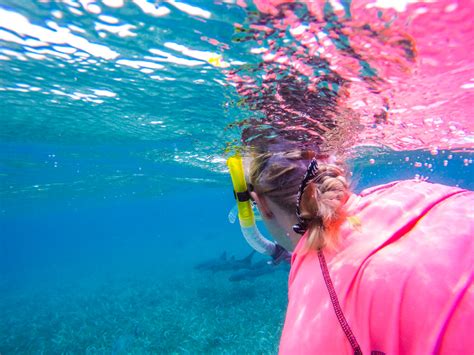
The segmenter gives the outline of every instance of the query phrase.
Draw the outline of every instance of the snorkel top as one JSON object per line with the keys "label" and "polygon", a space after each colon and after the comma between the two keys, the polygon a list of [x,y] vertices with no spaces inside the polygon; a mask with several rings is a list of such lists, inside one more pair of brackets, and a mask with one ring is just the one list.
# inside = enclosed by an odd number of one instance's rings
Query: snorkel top
{"label": "snorkel top", "polygon": [[272,257],[275,263],[278,263],[283,260],[289,261],[291,254],[279,245],[267,239],[261,234],[256,225],[250,194],[246,183],[242,159],[239,154],[228,159],[227,162],[233,185],[234,191],[234,196],[236,199],[238,211],[238,215],[242,233],[244,237],[252,248],[258,252]]}

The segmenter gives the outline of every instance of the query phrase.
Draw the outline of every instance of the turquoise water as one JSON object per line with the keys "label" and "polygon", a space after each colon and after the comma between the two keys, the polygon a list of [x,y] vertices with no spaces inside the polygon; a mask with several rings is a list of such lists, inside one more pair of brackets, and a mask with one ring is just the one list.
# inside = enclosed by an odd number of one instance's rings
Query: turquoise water
{"label": "turquoise water", "polygon": [[[82,42],[73,54],[69,43],[37,43],[31,40],[46,41],[46,37],[37,38],[2,29],[0,43],[0,337],[0,354],[39,354],[276,353],[285,313],[288,267],[282,266],[232,282],[229,278],[242,270],[197,269],[198,265],[212,259],[217,266],[223,253],[244,259],[251,251],[241,236],[238,226],[228,223],[228,214],[234,202],[225,164],[227,146],[240,138],[240,130],[230,125],[249,116],[248,110],[237,103],[240,99],[219,68],[165,43],[175,43],[204,52],[225,53],[226,62],[257,62],[248,52],[248,44],[232,41],[235,22],[244,22],[249,13],[237,6],[217,1],[188,2],[212,13],[211,19],[182,11],[164,1],[162,5],[171,11],[168,16],[154,17],[132,2],[118,8],[99,2],[0,1],[0,6],[17,25],[24,20],[47,29],[68,28],[71,34],[108,48],[88,53]],[[429,150],[397,151],[363,148],[350,162],[356,191],[380,183],[418,176],[432,181],[474,189],[472,155],[469,150],[441,150],[434,156]],[[135,36],[103,30],[114,21],[100,16],[90,4],[100,6],[101,14],[115,17],[120,24],[136,26],[129,29]],[[147,60],[152,48],[174,54]],[[118,64],[119,60],[146,61],[163,67],[140,64]],[[253,256],[254,265],[265,258]]]}

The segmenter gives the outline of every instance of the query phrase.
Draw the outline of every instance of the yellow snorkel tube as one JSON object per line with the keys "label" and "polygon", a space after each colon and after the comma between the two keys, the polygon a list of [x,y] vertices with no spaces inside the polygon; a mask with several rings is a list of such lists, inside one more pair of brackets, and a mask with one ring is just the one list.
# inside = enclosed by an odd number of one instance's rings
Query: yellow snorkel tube
{"label": "yellow snorkel tube", "polygon": [[228,159],[227,163],[230,173],[234,189],[238,210],[238,215],[241,226],[245,227],[249,227],[255,224],[255,218],[253,210],[251,205],[250,198],[240,198],[238,197],[248,193],[247,185],[245,179],[242,160],[240,156],[235,156]]}
{"label": "yellow snorkel tube", "polygon": [[255,222],[255,216],[253,211],[249,194],[245,178],[243,164],[241,156],[237,155],[227,159],[227,165],[229,169],[233,185],[235,198],[237,202],[238,214],[240,224],[242,233],[247,241],[253,249],[260,253],[272,256],[275,256],[277,250],[279,250],[278,246],[264,237],[263,236],[258,229]]}

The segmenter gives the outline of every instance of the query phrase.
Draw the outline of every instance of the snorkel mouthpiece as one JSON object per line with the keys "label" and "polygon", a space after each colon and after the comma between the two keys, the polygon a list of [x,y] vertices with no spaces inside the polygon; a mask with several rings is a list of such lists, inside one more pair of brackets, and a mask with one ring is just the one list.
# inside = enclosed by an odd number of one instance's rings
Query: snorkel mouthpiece
{"label": "snorkel mouthpiece", "polygon": [[272,257],[276,256],[278,249],[276,244],[268,240],[261,234],[256,225],[255,218],[250,199],[250,195],[248,191],[244,173],[242,158],[238,155],[228,159],[227,161],[234,189],[234,195],[237,201],[238,213],[242,234],[253,249],[260,253],[272,256]]}

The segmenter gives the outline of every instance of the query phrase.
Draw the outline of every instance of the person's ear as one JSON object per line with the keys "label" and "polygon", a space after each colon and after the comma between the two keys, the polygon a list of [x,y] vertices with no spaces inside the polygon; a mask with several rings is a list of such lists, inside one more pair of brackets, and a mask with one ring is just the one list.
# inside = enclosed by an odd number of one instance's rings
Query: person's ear
{"label": "person's ear", "polygon": [[253,191],[250,191],[250,195],[255,202],[256,202],[258,207],[260,211],[265,217],[269,219],[273,217],[273,213],[272,213],[264,196],[260,195]]}

